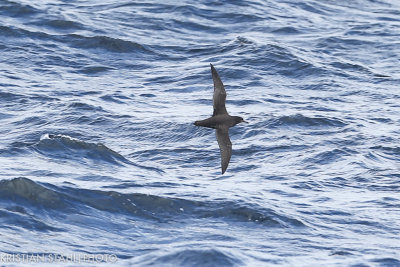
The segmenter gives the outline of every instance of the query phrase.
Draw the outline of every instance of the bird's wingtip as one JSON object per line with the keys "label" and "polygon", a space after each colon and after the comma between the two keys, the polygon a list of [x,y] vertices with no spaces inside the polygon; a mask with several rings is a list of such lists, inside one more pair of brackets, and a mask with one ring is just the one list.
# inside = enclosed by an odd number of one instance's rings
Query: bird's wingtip
{"label": "bird's wingtip", "polygon": [[210,63],[211,71],[211,72],[213,76],[219,75],[218,74],[214,66]]}

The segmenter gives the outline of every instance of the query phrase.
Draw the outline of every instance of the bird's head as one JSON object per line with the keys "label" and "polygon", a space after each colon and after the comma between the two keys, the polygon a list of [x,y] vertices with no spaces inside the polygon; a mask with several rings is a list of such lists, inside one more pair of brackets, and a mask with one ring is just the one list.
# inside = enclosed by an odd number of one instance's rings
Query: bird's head
{"label": "bird's head", "polygon": [[236,116],[235,119],[235,124],[242,123],[240,122],[249,123],[242,118],[243,117]]}

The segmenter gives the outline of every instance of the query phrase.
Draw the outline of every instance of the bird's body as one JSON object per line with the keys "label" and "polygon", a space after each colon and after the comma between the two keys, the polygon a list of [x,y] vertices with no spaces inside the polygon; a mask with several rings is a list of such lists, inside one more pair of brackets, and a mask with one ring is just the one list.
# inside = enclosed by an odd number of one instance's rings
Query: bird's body
{"label": "bird's body", "polygon": [[242,122],[242,118],[237,116],[231,116],[227,114],[223,115],[219,115],[213,116],[207,119],[195,122],[195,125],[204,127],[217,129],[223,127],[232,127],[237,124],[241,122]]}
{"label": "bird's body", "polygon": [[216,135],[218,143],[220,148],[221,156],[221,162],[222,174],[226,171],[231,157],[232,151],[232,145],[229,136],[229,128],[232,127],[241,122],[245,122],[242,117],[236,116],[230,116],[227,111],[225,105],[226,96],[226,92],[223,84],[217,72],[211,63],[211,68],[212,76],[214,84],[213,105],[214,109],[213,116],[207,119],[194,122],[195,126],[199,126],[216,129]]}

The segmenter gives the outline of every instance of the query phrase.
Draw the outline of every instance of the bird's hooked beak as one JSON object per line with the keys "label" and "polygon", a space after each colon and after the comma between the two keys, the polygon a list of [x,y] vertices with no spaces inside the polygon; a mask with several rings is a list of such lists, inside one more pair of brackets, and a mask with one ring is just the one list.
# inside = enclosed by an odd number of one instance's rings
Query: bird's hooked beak
{"label": "bird's hooked beak", "polygon": [[244,120],[244,118],[241,122],[247,123],[248,125],[249,122]]}

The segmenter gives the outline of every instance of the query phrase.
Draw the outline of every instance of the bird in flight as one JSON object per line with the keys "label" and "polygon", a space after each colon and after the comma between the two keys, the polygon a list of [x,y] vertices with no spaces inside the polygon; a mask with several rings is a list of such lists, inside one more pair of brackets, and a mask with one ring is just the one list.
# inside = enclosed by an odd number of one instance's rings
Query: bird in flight
{"label": "bird in flight", "polygon": [[212,77],[214,85],[213,102],[213,109],[214,109],[212,117],[204,120],[195,121],[194,125],[203,127],[212,128],[216,130],[216,136],[220,150],[221,156],[221,164],[222,174],[224,174],[228,166],[231,157],[232,151],[232,144],[229,137],[229,128],[234,126],[239,123],[246,122],[242,117],[236,116],[230,116],[227,111],[225,105],[226,96],[226,92],[223,84],[216,70],[212,64],[210,64],[211,68]]}

